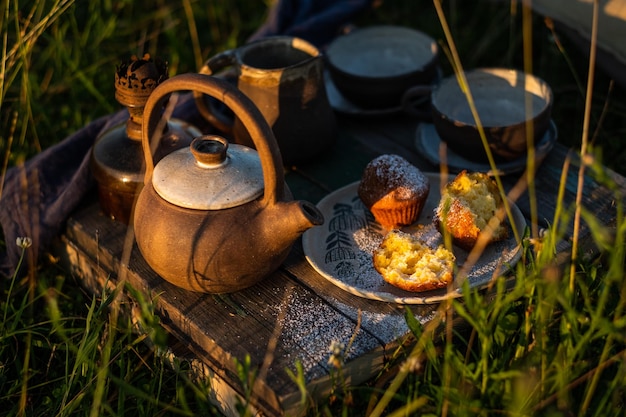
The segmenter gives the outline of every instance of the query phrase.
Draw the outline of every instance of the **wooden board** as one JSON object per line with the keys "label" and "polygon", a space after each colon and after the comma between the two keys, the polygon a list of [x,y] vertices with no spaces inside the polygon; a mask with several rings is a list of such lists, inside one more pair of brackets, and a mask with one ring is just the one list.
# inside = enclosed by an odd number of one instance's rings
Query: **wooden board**
{"label": "wooden board", "polygon": [[[346,354],[345,377],[350,383],[359,384],[378,374],[393,351],[408,335],[403,306],[364,299],[350,294],[332,284],[316,272],[305,259],[300,241],[296,242],[288,258],[278,271],[251,288],[230,295],[213,295],[193,293],[174,287],[157,276],[144,261],[134,242],[132,229],[108,219],[100,211],[94,196],[86,200],[70,219],[56,251],[90,290],[98,294],[105,285],[125,281],[154,301],[163,325],[171,335],[176,347],[171,353],[183,351],[201,375],[210,379],[214,401],[226,415],[235,415],[234,403],[246,394],[237,375],[236,363],[249,358],[259,375],[254,386],[252,400],[256,411],[266,415],[299,414],[301,393],[287,371],[295,371],[296,362],[301,363],[309,391],[316,396],[326,395],[331,386],[330,346],[334,341],[352,346]],[[335,189],[359,179],[366,164],[375,156],[384,153],[398,153],[425,171],[439,171],[418,153],[414,145],[417,122],[402,116],[370,120],[340,118],[341,129],[334,147],[315,161],[286,170],[286,180],[295,198],[316,202]],[[557,204],[557,195],[564,161],[571,156],[565,148],[557,146],[539,168],[535,181],[539,226],[550,224]],[[586,177],[584,205],[608,225],[615,220],[613,193]],[[574,157],[568,172],[563,200],[566,207],[574,204],[578,163]],[[431,319],[438,305],[410,307],[424,324]],[[530,200],[525,191],[516,202],[528,220],[531,215]],[[503,177],[504,186],[510,190],[523,174]],[[558,248],[566,256],[571,244],[565,239]],[[614,176],[622,190],[626,189],[623,177]]]}
{"label": "wooden board", "polygon": [[[303,258],[300,241],[296,244],[284,267],[254,287],[229,295],[215,295],[191,293],[173,286],[156,276],[145,263],[128,234],[133,234],[124,225],[112,222],[100,212],[96,202],[92,201],[76,212],[69,221],[62,246],[57,252],[63,252],[73,270],[93,292],[99,293],[106,283],[115,284],[123,274],[128,283],[154,300],[163,326],[177,339],[184,343],[210,367],[213,377],[217,376],[243,395],[236,372],[235,361],[243,361],[248,354],[254,367],[265,368],[264,377],[255,385],[256,405],[267,414],[278,414],[297,406],[300,393],[285,369],[295,371],[295,361],[302,362],[305,377],[312,391],[323,396],[330,388],[328,360],[332,341],[348,345],[353,336],[352,348],[347,354],[346,378],[354,383],[363,382],[381,369],[389,348],[408,331],[404,319],[404,310],[395,306],[354,297],[321,278]],[[429,306],[415,311],[426,319],[435,307]]]}

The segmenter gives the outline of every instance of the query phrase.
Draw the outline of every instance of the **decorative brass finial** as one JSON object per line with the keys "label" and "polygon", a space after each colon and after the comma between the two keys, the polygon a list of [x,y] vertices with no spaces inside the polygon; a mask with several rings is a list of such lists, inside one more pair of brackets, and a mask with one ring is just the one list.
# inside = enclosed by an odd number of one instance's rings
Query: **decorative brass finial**
{"label": "decorative brass finial", "polygon": [[130,117],[127,123],[127,134],[130,138],[137,139],[141,139],[141,126],[143,115],[143,109],[148,98],[152,92],[160,83],[168,78],[168,66],[167,62],[159,59],[151,59],[150,54],[146,54],[140,59],[133,55],[130,59],[121,63],[117,68],[115,75],[116,100],[121,104],[127,107],[130,113]]}

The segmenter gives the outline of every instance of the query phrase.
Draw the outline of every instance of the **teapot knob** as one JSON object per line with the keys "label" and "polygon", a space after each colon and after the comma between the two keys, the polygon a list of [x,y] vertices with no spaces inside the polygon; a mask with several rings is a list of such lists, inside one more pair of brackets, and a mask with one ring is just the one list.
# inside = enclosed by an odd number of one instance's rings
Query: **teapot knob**
{"label": "teapot knob", "polygon": [[205,168],[217,167],[224,163],[227,154],[228,146],[228,141],[222,137],[214,135],[204,135],[194,139],[190,146],[191,152],[199,166]]}

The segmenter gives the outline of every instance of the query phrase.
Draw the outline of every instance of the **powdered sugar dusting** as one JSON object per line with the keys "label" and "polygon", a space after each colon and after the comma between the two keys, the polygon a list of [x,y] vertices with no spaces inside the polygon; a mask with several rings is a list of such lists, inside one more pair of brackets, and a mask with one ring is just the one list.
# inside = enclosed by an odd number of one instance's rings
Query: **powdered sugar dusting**
{"label": "powdered sugar dusting", "polygon": [[[415,293],[402,290],[385,282],[380,274],[374,269],[372,257],[373,252],[382,240],[386,231],[374,219],[371,213],[362,203],[357,195],[358,183],[354,183],[326,197],[318,205],[328,221],[322,226],[308,230],[303,237],[303,246],[308,260],[319,273],[338,286],[358,296],[383,301],[410,304],[435,303],[452,296],[459,296],[458,289],[451,292],[446,289]],[[491,279],[495,271],[504,271],[508,265],[513,264],[519,259],[520,249],[514,238],[489,244],[467,276],[471,287],[486,285]],[[432,214],[441,197],[435,186],[430,192],[421,215],[416,224],[401,229],[414,235],[431,247],[436,248],[443,240],[441,235],[432,222]],[[457,260],[457,267],[461,269],[469,253],[455,246],[453,252]],[[521,231],[525,226],[525,220],[517,207],[511,206],[515,212],[516,226]],[[426,174],[433,183],[438,183],[440,179],[438,174]],[[460,282],[455,281],[455,288],[460,287]]]}
{"label": "powdered sugar dusting", "polygon": [[[362,327],[373,332],[375,337],[385,344],[390,343],[407,334],[409,331],[404,314],[404,310],[399,308],[397,312],[390,313],[387,311],[382,312],[376,311],[371,311],[359,309]],[[425,324],[435,317],[436,307],[424,309],[427,311],[414,312],[415,317],[420,323]],[[355,308],[337,301],[336,307],[350,317],[355,315]]]}
{"label": "powdered sugar dusting", "polygon": [[389,187],[394,189],[396,198],[401,199],[408,199],[423,195],[429,190],[429,180],[419,169],[400,156],[392,154],[387,154],[377,157],[369,163],[374,172],[376,177],[383,179],[388,183]]}
{"label": "powdered sugar dusting", "polygon": [[383,237],[381,234],[372,231],[367,228],[363,228],[355,231],[353,237],[355,246],[358,250],[356,253],[356,258],[358,262],[358,267],[354,272],[351,277],[347,277],[348,280],[352,279],[354,281],[350,284],[367,291],[373,291],[377,290],[381,283],[382,276],[374,269],[372,257],[373,252],[381,243]]}
{"label": "powdered sugar dusting", "polygon": [[[329,358],[329,347],[334,341],[348,346],[350,340],[357,330],[356,323],[348,321],[329,305],[316,298],[311,297],[297,290],[288,295],[287,299],[281,304],[281,308],[287,308],[283,315],[281,334],[281,343],[287,351],[301,351],[304,346],[309,356],[298,358],[306,371],[307,379],[313,380],[324,374],[328,366],[327,362]],[[344,355],[347,361],[380,347],[380,343],[377,339],[360,329],[354,339],[349,351]]]}

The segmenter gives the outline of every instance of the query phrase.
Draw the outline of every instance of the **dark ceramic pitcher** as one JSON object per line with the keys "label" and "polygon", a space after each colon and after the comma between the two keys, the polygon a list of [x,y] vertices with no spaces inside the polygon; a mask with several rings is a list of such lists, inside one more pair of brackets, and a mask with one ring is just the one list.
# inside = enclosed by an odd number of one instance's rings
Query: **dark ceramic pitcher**
{"label": "dark ceramic pitcher", "polygon": [[[278,143],[285,166],[308,160],[320,154],[333,143],[336,131],[336,121],[326,93],[323,74],[323,61],[320,51],[313,45],[299,38],[280,36],[268,38],[247,44],[235,49],[222,52],[207,60],[200,72],[209,75],[215,75],[229,68],[233,74],[237,88],[252,100],[272,129]],[[207,120],[237,143],[253,147],[254,145],[239,119],[218,108],[209,97],[196,92],[196,101],[199,111]]]}

